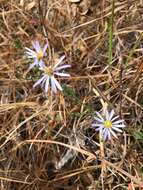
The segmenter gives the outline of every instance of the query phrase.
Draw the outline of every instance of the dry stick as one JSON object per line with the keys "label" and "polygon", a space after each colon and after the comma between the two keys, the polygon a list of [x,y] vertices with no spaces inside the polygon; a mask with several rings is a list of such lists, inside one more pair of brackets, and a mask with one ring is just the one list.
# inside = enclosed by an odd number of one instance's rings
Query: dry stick
{"label": "dry stick", "polygon": [[0,149],[6,144],[8,144],[6,143],[10,140],[8,139],[12,139],[14,134],[21,126],[35,117],[39,115],[42,111],[40,110],[39,112],[35,113],[31,116],[26,119],[19,124],[20,125],[15,126],[15,129],[11,132],[10,133],[6,138],[6,140],[4,141],[5,142],[0,145]]}
{"label": "dry stick", "polygon": [[[112,78],[111,66],[112,64],[113,54],[112,49],[113,51],[113,31],[114,15],[115,4],[114,0],[112,0],[112,5],[111,3],[112,7],[111,16],[110,15],[108,26],[109,31],[108,34],[109,35],[108,38],[109,39],[108,42],[109,43],[108,46],[108,58],[109,72]],[[102,190],[104,190],[104,178],[106,171],[106,163],[104,161],[105,154],[104,151],[104,142],[102,138],[102,136],[99,132],[100,138],[99,136],[100,142],[100,147],[102,163],[101,177],[102,183]],[[96,89],[100,95],[101,94],[103,93],[99,93],[99,90],[97,86]],[[109,104],[110,102],[108,101],[107,103]],[[103,99],[103,96],[102,97]],[[107,99],[106,100],[107,102]]]}
{"label": "dry stick", "polygon": [[96,159],[96,156],[94,154],[87,151],[83,149],[78,148],[74,146],[66,144],[61,142],[50,140],[37,140],[39,139],[35,140],[36,139],[32,140],[27,140],[22,142],[16,146],[13,150],[17,149],[19,147],[24,144],[31,143],[40,143],[55,144],[60,145],[68,148],[73,149],[73,150],[85,155],[88,156],[88,160]]}
{"label": "dry stick", "polygon": [[0,180],[2,180],[12,182],[25,184],[29,185],[33,183],[32,182],[28,182],[14,179],[5,177],[1,177],[0,175]]}
{"label": "dry stick", "polygon": [[43,13],[42,6],[41,8],[40,1],[42,0],[39,0],[38,3],[38,7],[40,19],[41,24],[43,28],[43,32],[45,37],[48,38],[48,35],[47,30],[45,24],[45,17],[44,19],[45,15]]}
{"label": "dry stick", "polygon": [[[31,80],[19,79],[21,80],[17,79],[12,79],[0,78],[0,83],[3,82],[9,82],[14,81],[12,82],[17,82],[20,83],[18,82],[25,83],[32,82],[32,80]],[[89,77],[85,75],[81,76],[77,75],[79,76],[72,76],[67,80],[77,80],[84,79],[88,79]],[[107,79],[108,75],[109,74],[100,74],[96,75],[91,75],[92,78],[105,78],[106,77]],[[62,77],[62,79],[68,79],[63,77]],[[33,81],[37,81],[35,80],[33,80]]]}
{"label": "dry stick", "polygon": [[[55,144],[63,146],[77,151],[77,152],[81,152],[80,153],[85,155],[89,157],[88,158],[92,159],[96,159],[96,156],[93,154],[87,151],[73,146],[63,143],[57,141],[49,140],[40,140],[36,139],[38,140],[28,140],[24,141],[19,144],[14,148],[11,150],[13,151],[20,147],[21,146],[28,143],[42,143]],[[140,186],[142,186],[143,184],[143,182],[139,179],[138,179],[135,177],[131,175],[125,171],[114,164],[113,164],[109,162],[104,159],[103,161],[104,161],[106,165],[110,167],[123,174],[132,180],[132,181]]]}
{"label": "dry stick", "polygon": [[102,138],[102,136],[99,132],[100,145],[101,159],[101,164],[102,168],[101,169],[101,174],[102,188],[104,190],[104,179],[106,171],[106,163],[104,161],[105,156],[104,147],[104,142]]}
{"label": "dry stick", "polygon": [[125,63],[126,66],[130,61],[132,58],[134,51],[140,43],[141,39],[142,41],[143,36],[143,32],[142,31],[139,37],[136,41],[133,47],[129,53],[129,55]]}
{"label": "dry stick", "polygon": [[123,174],[132,180],[132,181],[140,186],[143,186],[143,181],[142,181],[139,179],[138,179],[135,177],[131,175],[127,172],[117,166],[116,165],[109,162],[105,160],[104,161],[106,164],[108,166]]}
{"label": "dry stick", "polygon": [[[131,81],[129,85],[129,89],[127,91],[125,95],[127,96],[128,94],[134,86],[138,80],[142,72],[143,68],[143,63],[141,60],[141,63],[140,63],[138,68],[133,77],[133,81]],[[130,62],[131,59],[135,49],[136,49],[140,42],[143,37],[143,33],[142,31],[139,37],[135,43],[132,49],[129,54],[128,58],[125,63],[125,65],[129,64],[127,63]]]}
{"label": "dry stick", "polygon": [[[45,24],[45,15],[43,13],[43,9],[41,7],[40,2],[41,0],[38,1],[38,5],[40,20],[43,30],[43,33],[46,38],[48,44],[49,54],[49,60],[53,59],[52,58],[52,55],[50,54],[52,54],[49,41],[48,36],[47,28]],[[45,7],[47,4],[46,2],[46,4]]]}
{"label": "dry stick", "polygon": [[[49,183],[50,183],[64,179],[71,177],[72,177],[81,173],[82,173],[93,170],[99,168],[101,168],[101,165],[96,165],[92,166],[84,167],[80,169],[73,170],[73,173],[71,174],[69,174],[69,172],[63,176],[61,176],[55,179],[49,181]],[[143,182],[135,177],[134,177],[125,171],[121,169],[117,166],[105,160],[104,161],[108,167],[110,167],[123,174],[129,178],[135,183],[137,184],[135,185],[142,186],[143,186]]]}
{"label": "dry stick", "polygon": [[139,78],[143,72],[143,60],[140,61],[142,62],[140,62],[136,72],[135,73],[133,78],[133,82],[131,84],[130,89],[131,91],[131,89],[136,83],[139,79]]}
{"label": "dry stick", "polygon": [[[111,15],[113,13],[110,12],[108,13],[105,14],[105,15],[95,19],[89,21],[78,25],[71,28],[67,30],[62,32],[61,34],[67,33],[68,32],[79,28],[84,26],[89,25],[97,21],[103,20],[102,19],[107,17]],[[118,13],[116,12],[120,11],[125,8],[125,6],[123,3],[120,7],[116,7],[114,11],[114,13]]]}
{"label": "dry stick", "polygon": [[113,51],[113,29],[114,15],[115,4],[114,0],[112,0],[112,9],[111,16],[109,20],[108,26],[109,30],[108,35],[110,36],[108,37],[109,41],[108,39],[109,44],[108,49],[109,47],[108,54],[108,62],[109,68],[109,70],[111,65],[112,65],[113,54],[112,49]]}
{"label": "dry stick", "polygon": [[138,82],[139,78],[143,72],[143,60],[140,61],[142,62],[140,62],[136,72],[134,74],[133,78],[130,83],[129,85],[129,89],[127,90],[126,95],[129,93],[136,84]]}
{"label": "dry stick", "polygon": [[[99,94],[104,101],[107,102],[108,105],[113,109],[114,109],[114,107],[106,97],[100,90],[95,83],[96,82],[93,78],[93,76],[92,78],[89,74],[88,77],[91,81],[92,86],[96,89]],[[115,109],[115,113],[118,114],[118,113]]]}
{"label": "dry stick", "polygon": [[143,106],[142,106],[138,103],[129,97],[125,94],[123,94],[123,97],[129,101],[134,104],[142,110],[143,110]]}
{"label": "dry stick", "polygon": [[74,170],[74,171],[70,173],[68,171],[68,174],[62,176],[49,181],[48,182],[50,183],[64,179],[66,179],[80,174],[85,172],[94,170],[95,169],[101,168],[101,165],[95,165],[93,166],[84,167]]}
{"label": "dry stick", "polygon": [[122,108],[123,94],[123,79],[122,81],[123,77],[123,68],[122,57],[120,57],[119,60],[120,67],[119,80],[120,85],[119,98],[120,99],[119,112],[120,118],[122,118]]}

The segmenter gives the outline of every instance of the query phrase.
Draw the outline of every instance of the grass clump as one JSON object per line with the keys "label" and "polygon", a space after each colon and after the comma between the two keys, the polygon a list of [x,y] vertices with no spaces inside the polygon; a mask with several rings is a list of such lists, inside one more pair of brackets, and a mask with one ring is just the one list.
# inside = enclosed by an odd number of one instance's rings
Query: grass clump
{"label": "grass clump", "polygon": [[143,130],[142,126],[143,120],[143,82],[142,40],[143,41],[141,22],[142,14],[142,1],[135,0],[115,1],[96,1],[84,0],[76,2],[67,0],[48,0],[29,1],[15,0],[7,1],[1,0],[0,5],[0,99],[0,182],[0,189],[11,190],[41,190],[92,189],[106,190],[137,189],[143,188],[142,165]]}

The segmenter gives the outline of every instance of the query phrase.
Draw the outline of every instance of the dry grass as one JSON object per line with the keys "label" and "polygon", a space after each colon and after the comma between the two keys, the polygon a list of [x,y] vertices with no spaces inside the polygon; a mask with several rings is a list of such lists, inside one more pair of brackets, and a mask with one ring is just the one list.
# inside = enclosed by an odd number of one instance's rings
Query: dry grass
{"label": "dry grass", "polygon": [[[0,101],[0,172],[1,190],[85,190],[101,190],[143,189],[143,155],[142,151],[143,143],[143,138],[140,140],[136,138],[136,134],[143,131],[143,47],[143,0],[116,0],[113,8],[112,1],[99,0],[82,0],[78,3],[72,3],[68,0],[0,0]],[[25,56],[24,49],[25,46],[30,47],[33,39],[37,39],[42,43],[49,40],[49,53],[56,57],[62,54],[66,54],[66,62],[73,67],[69,70],[71,77],[69,80],[62,79],[64,91],[52,97],[50,93],[45,94],[40,87],[33,90],[32,86],[37,79],[39,74],[37,70],[28,72],[29,63]],[[114,139],[104,144],[100,143],[98,136],[90,126],[92,122],[95,111],[100,111],[103,106],[114,109],[125,121],[127,126],[122,135],[120,135],[118,140]],[[129,183],[131,183],[131,189],[127,188]]]}

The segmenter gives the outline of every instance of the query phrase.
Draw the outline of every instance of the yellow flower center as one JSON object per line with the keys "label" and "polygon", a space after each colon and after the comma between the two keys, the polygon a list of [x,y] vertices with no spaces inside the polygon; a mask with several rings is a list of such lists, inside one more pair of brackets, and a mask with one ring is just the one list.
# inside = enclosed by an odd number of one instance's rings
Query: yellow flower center
{"label": "yellow flower center", "polygon": [[44,67],[44,72],[48,75],[50,76],[53,75],[53,69],[50,67],[46,67],[45,69]]}
{"label": "yellow flower center", "polygon": [[108,120],[107,119],[104,123],[104,127],[107,128],[111,128],[112,126],[112,122]]}
{"label": "yellow flower center", "polygon": [[43,52],[40,50],[37,54],[37,59],[39,60],[43,58]]}

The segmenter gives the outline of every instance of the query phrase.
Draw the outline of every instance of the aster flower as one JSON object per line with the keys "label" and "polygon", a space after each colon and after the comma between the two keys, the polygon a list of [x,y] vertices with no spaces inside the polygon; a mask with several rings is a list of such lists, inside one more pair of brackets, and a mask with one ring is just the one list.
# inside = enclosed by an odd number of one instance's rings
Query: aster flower
{"label": "aster flower", "polygon": [[31,69],[35,66],[43,66],[44,64],[43,60],[42,60],[46,53],[46,50],[48,46],[47,42],[42,49],[38,41],[34,41],[32,42],[33,48],[36,50],[34,51],[27,47],[25,47],[26,51],[27,57],[31,59],[34,59],[34,63],[30,65],[30,69]]}
{"label": "aster flower", "polygon": [[62,88],[60,84],[56,78],[55,79],[55,75],[63,77],[70,77],[70,75],[66,73],[58,72],[61,71],[63,69],[71,67],[71,66],[66,64],[66,65],[59,66],[63,60],[64,60],[65,56],[62,56],[53,67],[51,66],[47,67],[45,66],[41,66],[40,69],[41,70],[45,73],[42,74],[42,76],[33,86],[34,89],[37,85],[41,85],[44,89],[46,93],[48,92],[49,88],[49,86],[51,86],[51,90],[55,93],[57,93],[57,89],[58,90],[62,91]]}
{"label": "aster flower", "polygon": [[102,138],[105,140],[109,139],[109,140],[111,139],[111,135],[113,135],[116,139],[117,137],[117,136],[115,132],[122,132],[121,128],[125,127],[124,122],[124,120],[120,120],[119,117],[120,116],[114,116],[114,110],[111,110],[111,112],[106,111],[106,113],[103,117],[99,112],[96,112],[97,116],[96,118],[95,116],[95,123],[92,124],[92,127],[97,129],[94,130],[99,131],[99,134],[100,132]]}

